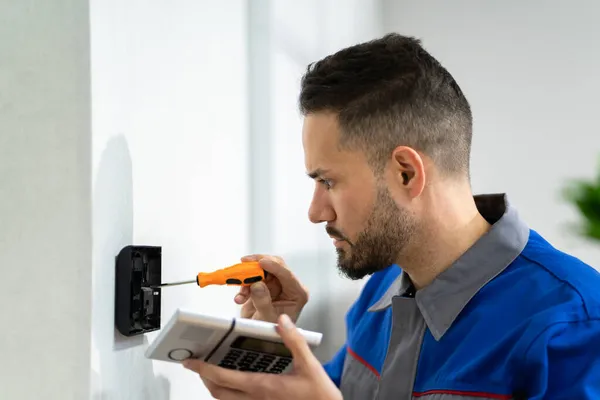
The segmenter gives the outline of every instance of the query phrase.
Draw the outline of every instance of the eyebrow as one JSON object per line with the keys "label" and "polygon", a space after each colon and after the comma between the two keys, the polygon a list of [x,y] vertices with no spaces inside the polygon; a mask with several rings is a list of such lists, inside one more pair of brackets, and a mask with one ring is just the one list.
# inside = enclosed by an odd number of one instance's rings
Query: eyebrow
{"label": "eyebrow", "polygon": [[307,172],[308,177],[314,179],[327,173],[329,171],[321,168],[318,168],[313,171],[308,173]]}

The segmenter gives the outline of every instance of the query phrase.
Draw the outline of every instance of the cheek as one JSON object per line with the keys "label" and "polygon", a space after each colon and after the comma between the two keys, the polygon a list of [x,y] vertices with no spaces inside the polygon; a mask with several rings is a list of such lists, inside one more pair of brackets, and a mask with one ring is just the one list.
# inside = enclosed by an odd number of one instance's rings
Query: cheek
{"label": "cheek", "polygon": [[363,230],[371,213],[372,205],[372,200],[363,193],[352,192],[350,193],[341,193],[331,200],[333,201],[337,219],[336,227],[341,230],[343,234],[352,238],[358,233]]}

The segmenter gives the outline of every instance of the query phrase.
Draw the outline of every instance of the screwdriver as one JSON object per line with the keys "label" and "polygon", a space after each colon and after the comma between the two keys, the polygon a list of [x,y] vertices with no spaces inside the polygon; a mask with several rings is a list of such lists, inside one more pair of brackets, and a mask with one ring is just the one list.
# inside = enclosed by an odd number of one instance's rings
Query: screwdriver
{"label": "screwdriver", "polygon": [[176,286],[195,283],[202,288],[209,285],[226,285],[249,286],[256,282],[264,280],[268,275],[266,271],[262,269],[257,261],[244,262],[211,272],[199,272],[196,279],[192,280],[168,283],[150,286],[152,288],[158,288]]}

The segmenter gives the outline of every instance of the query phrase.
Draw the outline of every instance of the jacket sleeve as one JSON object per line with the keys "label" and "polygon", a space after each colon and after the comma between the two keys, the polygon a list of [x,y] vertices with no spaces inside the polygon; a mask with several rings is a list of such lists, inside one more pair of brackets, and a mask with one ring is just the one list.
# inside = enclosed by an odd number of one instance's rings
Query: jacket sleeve
{"label": "jacket sleeve", "polygon": [[528,368],[530,372],[528,399],[535,400],[542,400],[576,399],[583,400],[600,399],[600,319],[590,319],[583,321],[554,323],[545,329],[533,342],[526,356]]}
{"label": "jacket sleeve", "polygon": [[345,345],[339,349],[332,359],[323,365],[325,370],[334,383],[339,389],[343,371],[346,354],[346,347]]}

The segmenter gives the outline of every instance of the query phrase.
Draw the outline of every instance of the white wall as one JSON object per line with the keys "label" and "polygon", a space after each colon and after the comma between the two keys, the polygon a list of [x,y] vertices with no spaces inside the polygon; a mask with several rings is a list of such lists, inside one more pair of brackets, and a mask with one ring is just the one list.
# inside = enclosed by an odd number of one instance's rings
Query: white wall
{"label": "white wall", "polygon": [[572,178],[590,178],[597,173],[600,154],[600,122],[598,115],[600,84],[600,54],[597,49],[600,38],[600,3],[595,0],[553,1],[527,1],[509,0],[498,2],[473,0],[439,1],[385,0],[385,29],[419,37],[427,49],[446,66],[458,81],[472,105],[475,120],[472,165],[473,188],[475,192],[507,192],[529,224],[557,246],[600,268],[600,246],[578,239],[568,225],[578,221],[578,214],[560,198],[562,187]]}
{"label": "white wall", "polygon": [[88,391],[90,354],[89,350],[91,257],[90,184],[90,116],[88,6],[86,2],[63,0],[49,2],[0,1],[0,261],[2,289],[0,295],[1,334],[0,339],[0,399],[85,399]]}
{"label": "white wall", "polygon": [[[114,257],[123,246],[130,244],[163,245],[163,281],[193,279],[198,272],[211,270],[233,264],[248,251],[248,199],[247,120],[246,1],[195,0],[131,2],[96,0],[91,2],[92,81],[93,105],[93,282],[91,399],[199,399],[210,398],[198,377],[177,365],[148,361],[142,356],[147,344],[156,336],[157,332],[134,338],[125,338],[114,330]],[[197,309],[234,315],[239,309],[233,302],[234,289],[228,288],[200,288],[193,285],[163,289],[163,322],[167,321],[177,307],[191,306]]]}

